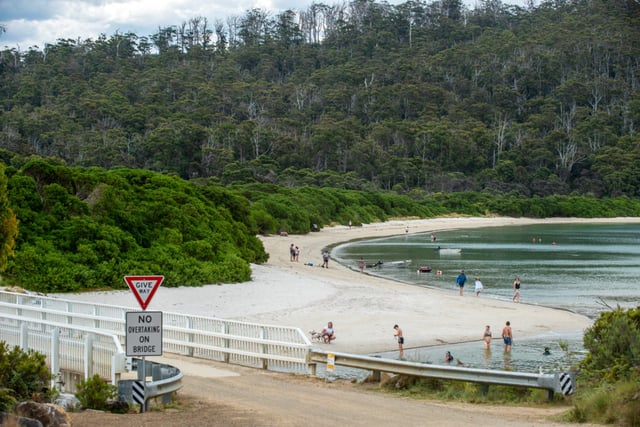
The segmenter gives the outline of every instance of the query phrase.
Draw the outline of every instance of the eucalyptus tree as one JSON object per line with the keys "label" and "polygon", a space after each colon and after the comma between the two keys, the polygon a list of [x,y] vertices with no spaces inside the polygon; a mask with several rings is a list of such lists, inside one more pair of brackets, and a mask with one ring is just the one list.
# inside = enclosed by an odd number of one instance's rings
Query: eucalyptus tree
{"label": "eucalyptus tree", "polygon": [[18,236],[18,221],[9,201],[7,189],[7,179],[5,175],[5,169],[4,165],[0,163],[0,271],[5,271],[9,258],[13,255],[16,244],[16,240]]}

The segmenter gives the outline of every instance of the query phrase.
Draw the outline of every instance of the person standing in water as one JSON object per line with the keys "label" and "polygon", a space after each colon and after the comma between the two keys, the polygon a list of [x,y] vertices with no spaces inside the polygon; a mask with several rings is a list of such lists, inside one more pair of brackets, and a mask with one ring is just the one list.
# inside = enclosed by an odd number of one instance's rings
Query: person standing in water
{"label": "person standing in water", "polygon": [[399,351],[399,358],[402,359],[403,357],[403,347],[404,341],[403,332],[401,328],[396,324],[395,324],[393,328],[395,330],[394,335],[397,339]]}
{"label": "person standing in water", "polygon": [[485,350],[491,349],[490,348],[492,337],[492,333],[489,325],[486,325],[482,338],[484,342],[484,346]]}
{"label": "person standing in water", "polygon": [[510,321],[507,321],[505,326],[502,331],[502,336],[504,344],[504,352],[506,353],[510,353],[512,345],[513,336],[512,333],[512,329],[510,325]]}
{"label": "person standing in water", "polygon": [[512,300],[514,302],[520,303],[520,298],[521,294],[520,292],[521,284],[520,280],[518,276],[515,276],[515,279],[513,284],[514,294]]}

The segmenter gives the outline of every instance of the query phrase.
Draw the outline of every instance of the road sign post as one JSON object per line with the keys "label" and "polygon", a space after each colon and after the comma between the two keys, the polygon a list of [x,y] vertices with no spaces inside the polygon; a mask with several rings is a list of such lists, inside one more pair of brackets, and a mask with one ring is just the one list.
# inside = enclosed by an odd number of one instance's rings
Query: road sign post
{"label": "road sign post", "polygon": [[126,312],[126,353],[127,357],[138,356],[142,356],[142,370],[141,374],[142,380],[141,389],[138,393],[142,395],[141,413],[146,411],[146,399],[144,395],[146,388],[146,356],[162,356],[162,312],[158,311],[144,311],[140,312]]}
{"label": "road sign post", "polygon": [[[162,355],[162,312],[126,312],[126,354],[128,357],[135,356],[142,356],[142,393],[145,393],[146,387],[146,355],[157,356]],[[133,293],[140,305],[143,311],[146,309],[155,293],[164,280],[164,276],[125,276],[124,280]],[[146,411],[146,400],[143,395],[143,402],[141,405],[141,412]]]}

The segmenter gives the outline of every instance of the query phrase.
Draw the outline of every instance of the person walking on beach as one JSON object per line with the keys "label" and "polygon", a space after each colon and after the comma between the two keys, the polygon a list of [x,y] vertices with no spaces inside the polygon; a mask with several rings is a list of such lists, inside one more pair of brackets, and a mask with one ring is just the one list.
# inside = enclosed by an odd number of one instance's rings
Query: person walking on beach
{"label": "person walking on beach", "polygon": [[489,325],[486,325],[482,338],[484,342],[484,349],[489,351],[490,347],[492,338],[492,333]]}
{"label": "person walking on beach", "polygon": [[328,268],[329,257],[329,253],[326,251],[324,251],[323,256],[323,262],[322,267],[324,268]]}
{"label": "person walking on beach", "polygon": [[480,293],[483,289],[483,285],[479,277],[476,277],[475,280],[475,288],[476,296],[479,296]]}
{"label": "person walking on beach", "polygon": [[394,335],[397,339],[399,350],[399,359],[403,359],[403,349],[404,339],[402,330],[396,323],[393,328],[395,330]]}
{"label": "person walking on beach", "polygon": [[515,279],[513,284],[514,294],[512,299],[514,303],[515,302],[520,303],[520,298],[521,294],[520,292],[521,284],[520,280],[518,276],[515,276]]}
{"label": "person walking on beach", "polygon": [[361,257],[358,261],[357,263],[359,271],[363,274],[366,264],[363,258]]}
{"label": "person walking on beach", "polygon": [[459,287],[459,295],[462,296],[463,296],[463,290],[465,283],[467,279],[466,274],[465,276],[464,270],[461,270],[461,273],[457,276],[456,281],[456,283]]}
{"label": "person walking on beach", "polygon": [[512,345],[513,336],[512,335],[512,329],[510,325],[510,321],[507,321],[505,326],[502,331],[502,336],[504,344],[504,352],[506,353],[510,353]]}
{"label": "person walking on beach", "polygon": [[295,247],[294,243],[291,243],[290,248],[290,261],[295,261],[295,255],[296,255],[295,251]]}

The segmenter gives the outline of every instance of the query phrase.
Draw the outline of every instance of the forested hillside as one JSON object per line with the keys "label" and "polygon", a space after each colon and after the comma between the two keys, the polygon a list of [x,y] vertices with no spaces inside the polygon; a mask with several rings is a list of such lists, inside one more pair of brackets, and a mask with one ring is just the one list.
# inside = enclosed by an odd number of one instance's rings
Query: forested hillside
{"label": "forested hillside", "polygon": [[256,182],[289,186],[316,185],[355,189],[434,192],[483,191],[524,195],[583,194],[596,196],[637,196],[640,192],[640,42],[640,5],[637,0],[550,1],[521,9],[490,0],[469,11],[459,0],[411,1],[396,6],[364,0],[331,5],[317,3],[303,10],[275,14],[255,8],[236,18],[197,17],[150,35],[117,33],[94,40],[56,40],[41,49],[6,47],[0,54],[1,146],[5,157],[35,155],[60,158],[69,166],[129,167],[179,175],[183,178],[214,178],[225,184]]}

